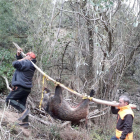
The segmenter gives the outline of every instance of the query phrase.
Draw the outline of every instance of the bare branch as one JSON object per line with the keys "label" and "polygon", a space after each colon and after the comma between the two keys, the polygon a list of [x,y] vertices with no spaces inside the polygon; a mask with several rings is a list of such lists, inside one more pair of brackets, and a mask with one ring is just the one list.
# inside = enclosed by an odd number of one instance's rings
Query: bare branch
{"label": "bare branch", "polygon": [[7,88],[8,89],[11,91],[13,90],[9,87],[9,85],[8,81],[6,77],[2,76],[5,80]]}

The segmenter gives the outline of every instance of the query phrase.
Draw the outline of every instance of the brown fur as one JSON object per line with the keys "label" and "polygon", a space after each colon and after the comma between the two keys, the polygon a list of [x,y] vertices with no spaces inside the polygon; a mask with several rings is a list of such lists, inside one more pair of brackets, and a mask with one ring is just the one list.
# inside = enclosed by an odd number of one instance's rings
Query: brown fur
{"label": "brown fur", "polygon": [[55,95],[50,97],[49,98],[49,94],[47,94],[44,96],[43,103],[43,107],[47,113],[48,113],[54,118],[66,121],[77,122],[82,119],[86,118],[89,112],[89,101],[90,103],[89,99],[85,99],[75,108],[71,107],[66,101],[62,99],[62,90],[60,86],[57,86],[55,90]]}

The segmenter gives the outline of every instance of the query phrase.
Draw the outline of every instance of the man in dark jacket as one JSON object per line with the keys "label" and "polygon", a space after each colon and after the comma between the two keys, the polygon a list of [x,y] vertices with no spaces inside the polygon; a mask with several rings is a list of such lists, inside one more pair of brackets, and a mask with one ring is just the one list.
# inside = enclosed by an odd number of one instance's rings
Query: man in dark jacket
{"label": "man in dark jacket", "polygon": [[36,63],[36,55],[32,52],[27,53],[25,57],[23,58],[21,54],[22,49],[18,49],[17,52],[16,56],[17,60],[12,63],[13,67],[16,69],[13,76],[12,81],[12,90],[9,94],[6,99],[6,103],[12,106],[16,109],[21,113],[22,113],[20,118],[18,120],[23,122],[19,125],[26,124],[28,125],[28,116],[29,110],[25,108],[27,98],[29,94],[31,91],[32,84],[32,80],[35,70],[35,68],[31,62]]}
{"label": "man in dark jacket", "polygon": [[134,114],[130,106],[129,105],[130,100],[126,95],[122,95],[121,97],[120,95],[119,102],[119,106],[120,107],[116,108],[112,106],[111,109],[113,114],[118,114],[117,119],[116,134],[116,136],[112,137],[111,140],[133,140],[133,136],[132,127],[133,122]]}

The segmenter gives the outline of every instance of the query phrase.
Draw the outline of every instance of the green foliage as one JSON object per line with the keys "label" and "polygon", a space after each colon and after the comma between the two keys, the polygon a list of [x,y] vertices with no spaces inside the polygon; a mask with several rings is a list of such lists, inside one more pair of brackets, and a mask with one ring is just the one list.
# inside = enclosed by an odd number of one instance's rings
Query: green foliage
{"label": "green foliage", "polygon": [[79,130],[79,126],[77,124],[76,126],[72,126],[73,129],[78,130]]}
{"label": "green foliage", "polygon": [[[2,48],[0,52],[0,76],[6,76],[9,80],[11,80],[13,73],[14,69],[12,65],[12,60],[13,62],[14,58],[13,52],[12,54],[9,50]],[[4,89],[6,87],[5,82],[2,77],[0,79],[0,84],[1,82],[0,86],[0,90]]]}
{"label": "green foliage", "polygon": [[58,127],[54,126],[53,125],[50,129],[50,137],[51,139],[62,140],[60,137],[60,129]]}
{"label": "green foliage", "polygon": [[113,6],[114,2],[113,0],[90,0],[90,4],[93,4],[91,5],[95,7],[100,11],[102,11],[107,9],[108,8]]}
{"label": "green foliage", "polygon": [[14,16],[14,11],[13,11],[15,7],[14,8],[14,3],[10,0],[1,0],[0,3],[0,44],[5,47],[5,46],[7,47],[10,43],[11,45],[12,41],[17,42],[22,42],[20,41],[25,42],[26,40],[26,35],[25,35],[28,29],[28,27],[25,23],[24,21],[17,21],[17,19],[15,15]]}

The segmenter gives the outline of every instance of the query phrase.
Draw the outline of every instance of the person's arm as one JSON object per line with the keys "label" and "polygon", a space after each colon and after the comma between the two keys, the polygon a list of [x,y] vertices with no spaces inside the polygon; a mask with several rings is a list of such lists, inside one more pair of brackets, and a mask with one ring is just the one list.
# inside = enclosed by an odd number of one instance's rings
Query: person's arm
{"label": "person's arm", "polygon": [[22,55],[20,53],[19,57],[16,53],[16,56],[17,60],[23,59]]}
{"label": "person's arm", "polygon": [[17,48],[17,54],[16,55],[17,61],[15,61],[12,63],[13,67],[17,69],[18,70],[23,71],[21,70],[25,71],[23,70],[28,70],[30,67],[30,56],[21,57],[23,56],[21,54],[22,50],[20,47],[18,50]]}
{"label": "person's arm", "polygon": [[22,54],[21,56],[21,52],[24,51],[20,48],[18,49],[17,50],[16,56],[17,60],[23,59]]}
{"label": "person's arm", "polygon": [[117,114],[119,110],[120,109],[116,109],[116,108],[117,107],[111,106],[111,110],[113,114]]}
{"label": "person's arm", "polygon": [[25,71],[23,70],[28,70],[30,67],[30,63],[32,63],[28,60],[24,58],[13,62],[12,64],[15,69],[22,71],[22,70]]}
{"label": "person's arm", "polygon": [[131,114],[129,114],[125,116],[124,119],[124,129],[120,138],[122,140],[124,140],[125,139],[127,134],[130,132],[131,132],[132,128],[133,120],[133,118]]}

